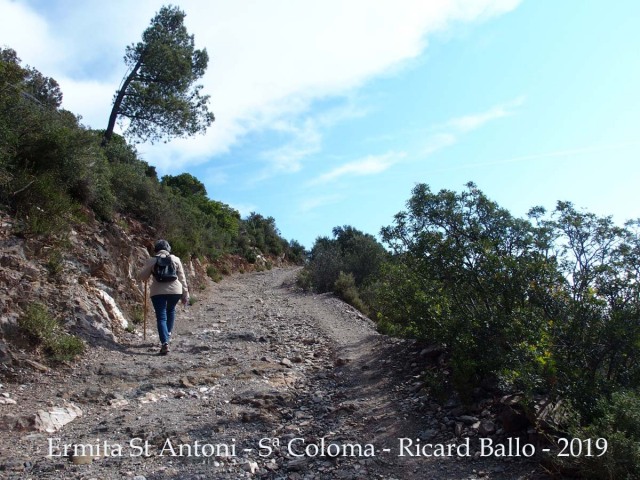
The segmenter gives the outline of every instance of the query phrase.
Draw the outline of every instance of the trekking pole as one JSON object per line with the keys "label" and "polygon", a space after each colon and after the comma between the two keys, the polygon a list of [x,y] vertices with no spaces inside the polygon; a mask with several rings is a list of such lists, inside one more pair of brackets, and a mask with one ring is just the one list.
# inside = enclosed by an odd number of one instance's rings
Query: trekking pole
{"label": "trekking pole", "polygon": [[146,335],[147,315],[147,294],[148,280],[143,283],[145,284],[144,293],[144,303],[143,324],[143,339],[146,340]]}

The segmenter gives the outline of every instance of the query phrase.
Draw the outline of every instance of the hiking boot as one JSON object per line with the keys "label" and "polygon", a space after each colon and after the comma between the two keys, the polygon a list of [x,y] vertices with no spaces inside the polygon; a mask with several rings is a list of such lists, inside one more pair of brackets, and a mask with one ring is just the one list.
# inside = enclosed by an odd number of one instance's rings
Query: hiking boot
{"label": "hiking boot", "polygon": [[169,348],[168,343],[163,343],[160,350],[159,354],[162,355],[167,355],[169,351]]}

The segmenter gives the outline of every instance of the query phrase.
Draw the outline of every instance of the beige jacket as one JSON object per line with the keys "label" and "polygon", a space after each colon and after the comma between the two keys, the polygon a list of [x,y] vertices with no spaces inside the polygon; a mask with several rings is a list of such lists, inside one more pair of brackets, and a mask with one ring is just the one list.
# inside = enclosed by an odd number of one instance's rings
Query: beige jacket
{"label": "beige jacket", "polygon": [[150,290],[150,296],[166,294],[181,294],[183,299],[188,299],[189,296],[186,278],[183,266],[180,259],[177,256],[169,254],[166,250],[161,250],[155,254],[164,256],[169,255],[176,268],[178,280],[171,282],[160,282],[156,281],[152,274],[156,260],[155,255],[146,260],[145,264],[140,271],[137,276],[139,280],[146,281],[151,277]]}

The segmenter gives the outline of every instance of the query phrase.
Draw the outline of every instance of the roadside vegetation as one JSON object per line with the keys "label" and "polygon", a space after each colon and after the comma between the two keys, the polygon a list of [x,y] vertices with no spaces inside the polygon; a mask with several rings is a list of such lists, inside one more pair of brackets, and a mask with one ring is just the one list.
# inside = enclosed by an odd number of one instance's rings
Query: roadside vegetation
{"label": "roadside vegetation", "polygon": [[332,291],[374,319],[382,332],[424,340],[442,347],[446,353],[448,369],[432,372],[432,383],[451,385],[465,401],[471,402],[474,389],[486,383],[498,385],[503,392],[520,392],[530,400],[543,396],[561,406],[564,433],[580,438],[609,438],[609,450],[605,456],[573,459],[571,468],[578,469],[585,478],[637,478],[640,474],[638,439],[640,424],[636,406],[640,401],[640,223],[637,219],[619,227],[609,218],[578,210],[569,202],[559,202],[551,213],[539,207],[532,208],[526,218],[517,218],[485,196],[472,182],[463,192],[432,192],[427,184],[416,185],[404,211],[395,215],[393,223],[380,231],[383,244],[351,227],[335,227],[332,238],[318,238],[311,251],[310,262],[298,280],[302,287],[320,292]]}

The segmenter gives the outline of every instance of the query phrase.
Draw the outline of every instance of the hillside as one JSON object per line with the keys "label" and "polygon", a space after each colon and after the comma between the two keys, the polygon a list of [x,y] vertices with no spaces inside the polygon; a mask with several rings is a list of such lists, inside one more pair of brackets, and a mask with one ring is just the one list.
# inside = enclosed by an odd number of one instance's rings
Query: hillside
{"label": "hillside", "polygon": [[[498,408],[505,408],[498,399],[485,398],[468,413],[453,399],[441,406],[423,390],[419,374],[433,352],[414,342],[390,338],[376,333],[371,321],[331,295],[306,295],[291,287],[297,270],[276,268],[268,271],[232,275],[219,283],[207,282],[194,306],[180,313],[169,357],[158,357],[153,324],[148,329],[146,341],[139,332],[118,334],[119,342],[95,346],[77,363],[35,368],[29,363],[4,364],[3,397],[13,402],[2,406],[3,441],[0,468],[8,478],[133,478],[140,479],[251,478],[325,479],[352,478],[483,478],[500,479],[535,478],[535,467],[523,458],[479,457],[477,441],[479,429],[488,429]],[[469,439],[471,450],[447,457],[401,456],[400,441],[418,443],[464,444]],[[55,411],[78,416],[55,432],[38,431],[31,420],[38,411]],[[505,437],[503,429],[482,435],[496,440]]]}

